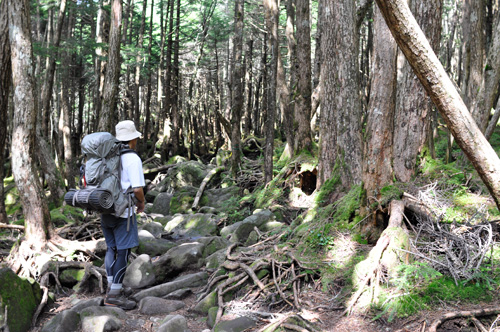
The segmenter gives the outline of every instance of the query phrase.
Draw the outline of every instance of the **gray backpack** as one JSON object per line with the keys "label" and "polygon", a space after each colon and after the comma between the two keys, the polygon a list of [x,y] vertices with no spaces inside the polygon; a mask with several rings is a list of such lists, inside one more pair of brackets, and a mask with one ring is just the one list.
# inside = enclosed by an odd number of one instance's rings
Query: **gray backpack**
{"label": "gray backpack", "polygon": [[80,186],[81,190],[71,189],[65,196],[65,200],[67,204],[84,208],[88,210],[120,216],[124,213],[125,209],[134,206],[136,202],[131,187],[124,193],[121,187],[120,177],[121,171],[121,160],[120,156],[125,153],[137,153],[126,145],[117,140],[114,136],[106,132],[97,132],[84,137],[81,144],[82,154],[86,161],[80,170],[81,177]]}

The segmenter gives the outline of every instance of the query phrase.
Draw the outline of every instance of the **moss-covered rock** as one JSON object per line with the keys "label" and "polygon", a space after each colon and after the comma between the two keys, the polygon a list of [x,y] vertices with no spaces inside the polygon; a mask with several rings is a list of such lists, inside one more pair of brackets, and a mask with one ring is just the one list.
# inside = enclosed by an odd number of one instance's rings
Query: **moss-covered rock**
{"label": "moss-covered rock", "polygon": [[69,205],[64,205],[63,207],[54,209],[50,211],[51,219],[56,227],[60,227],[80,221],[84,221],[84,215],[82,209],[77,207],[73,207]]}
{"label": "moss-covered rock", "polygon": [[197,190],[196,188],[187,186],[175,192],[173,196],[170,201],[170,214],[174,214],[178,213],[185,214],[191,212],[191,208],[194,201],[194,197],[196,196]]}
{"label": "moss-covered rock", "polygon": [[213,291],[206,296],[197,303],[193,309],[193,311],[194,311],[201,314],[208,314],[210,308],[217,306],[218,298],[217,300],[217,295],[216,291]]}
{"label": "moss-covered rock", "polygon": [[206,175],[213,166],[203,164],[199,162],[195,161],[187,161],[178,163],[173,167],[168,170],[167,174],[163,180],[159,183],[156,189],[161,192],[164,192],[172,190],[176,191],[184,187],[188,186],[192,186],[198,188]]}
{"label": "moss-covered rock", "polygon": [[79,269],[70,268],[63,270],[61,274],[59,275],[59,279],[62,285],[66,286],[71,287],[78,283],[78,282],[82,280],[85,273],[85,269]]}
{"label": "moss-covered rock", "polygon": [[174,239],[183,237],[192,238],[197,238],[207,236],[215,235],[217,232],[216,216],[212,214],[207,214],[195,213],[197,214],[182,215],[180,214],[171,219],[164,227],[164,231],[169,233]]}
{"label": "moss-covered rock", "polygon": [[30,327],[32,317],[39,302],[36,300],[40,297],[39,293],[36,297],[33,292],[33,288],[29,281],[20,278],[11,270],[7,268],[2,268],[0,271],[0,325],[5,324],[5,307],[8,306],[7,323],[10,332],[22,332],[27,331]]}

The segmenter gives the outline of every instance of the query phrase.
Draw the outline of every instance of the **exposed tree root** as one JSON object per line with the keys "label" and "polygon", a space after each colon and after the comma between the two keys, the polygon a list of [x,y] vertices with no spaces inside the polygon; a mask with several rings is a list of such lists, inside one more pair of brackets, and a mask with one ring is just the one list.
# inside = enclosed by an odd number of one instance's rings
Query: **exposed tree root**
{"label": "exposed tree root", "polygon": [[480,309],[476,310],[464,311],[451,312],[444,315],[438,319],[433,322],[429,327],[428,332],[436,332],[438,327],[447,320],[463,317],[479,317],[483,316],[496,315],[500,314],[500,308],[490,308],[488,309]]}
{"label": "exposed tree root", "polygon": [[361,295],[371,287],[373,292],[379,285],[380,279],[380,271],[386,271],[391,270],[392,266],[397,265],[394,257],[389,256],[390,252],[397,248],[388,249],[394,241],[398,241],[399,239],[394,238],[394,230],[401,229],[403,220],[404,204],[402,201],[392,201],[389,208],[390,214],[389,224],[380,237],[366,260],[370,264],[366,264],[367,271],[362,275],[360,277],[360,282],[356,284],[357,291],[351,298],[348,305],[343,314],[351,314]]}
{"label": "exposed tree root", "polygon": [[[227,271],[231,271],[234,276],[219,275],[219,271],[212,274],[204,288],[200,292],[199,299],[203,298],[215,289],[217,295],[218,309],[215,325],[219,322],[224,312],[232,302],[226,304],[223,297],[230,292],[236,292],[245,287],[245,293],[241,297],[241,301],[255,305],[258,298],[261,298],[260,303],[267,303],[267,307],[275,307],[281,304],[281,309],[288,307],[296,312],[301,308],[300,300],[301,286],[305,281],[306,276],[311,276],[311,272],[318,267],[308,267],[306,262],[301,261],[296,255],[286,249],[277,249],[276,242],[280,237],[275,235],[252,246],[236,251],[237,244],[230,245],[226,250],[226,260],[220,267]],[[281,320],[267,324],[271,326],[286,326],[282,324],[288,324],[287,330],[308,331],[315,331],[314,326],[301,319],[296,313],[293,320],[289,320],[290,316],[284,316],[267,312],[267,316],[279,316]],[[262,316],[266,316],[262,311],[246,310],[245,312],[251,312]],[[269,247],[274,247],[273,255],[269,254]],[[285,257],[284,261],[280,261],[278,257]],[[265,270],[270,273],[260,273]]]}

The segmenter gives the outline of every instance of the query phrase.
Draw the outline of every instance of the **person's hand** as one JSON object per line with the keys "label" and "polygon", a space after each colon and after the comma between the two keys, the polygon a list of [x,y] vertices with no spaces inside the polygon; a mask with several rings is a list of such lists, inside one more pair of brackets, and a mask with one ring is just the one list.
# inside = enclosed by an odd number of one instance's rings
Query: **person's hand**
{"label": "person's hand", "polygon": [[145,207],[145,202],[143,201],[141,202],[140,200],[139,203],[138,201],[136,205],[137,209],[137,213],[140,213],[144,211]]}

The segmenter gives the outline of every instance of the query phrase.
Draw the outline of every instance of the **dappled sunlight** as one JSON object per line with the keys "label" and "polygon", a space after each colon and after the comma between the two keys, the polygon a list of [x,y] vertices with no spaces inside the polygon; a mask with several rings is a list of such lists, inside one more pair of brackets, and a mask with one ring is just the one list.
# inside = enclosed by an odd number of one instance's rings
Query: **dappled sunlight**
{"label": "dappled sunlight", "polygon": [[357,250],[359,244],[354,240],[353,240],[351,235],[337,232],[334,237],[333,245],[331,249],[327,251],[326,255],[326,259],[324,261],[336,266],[336,267],[341,269],[346,267],[352,259],[356,254]]}

